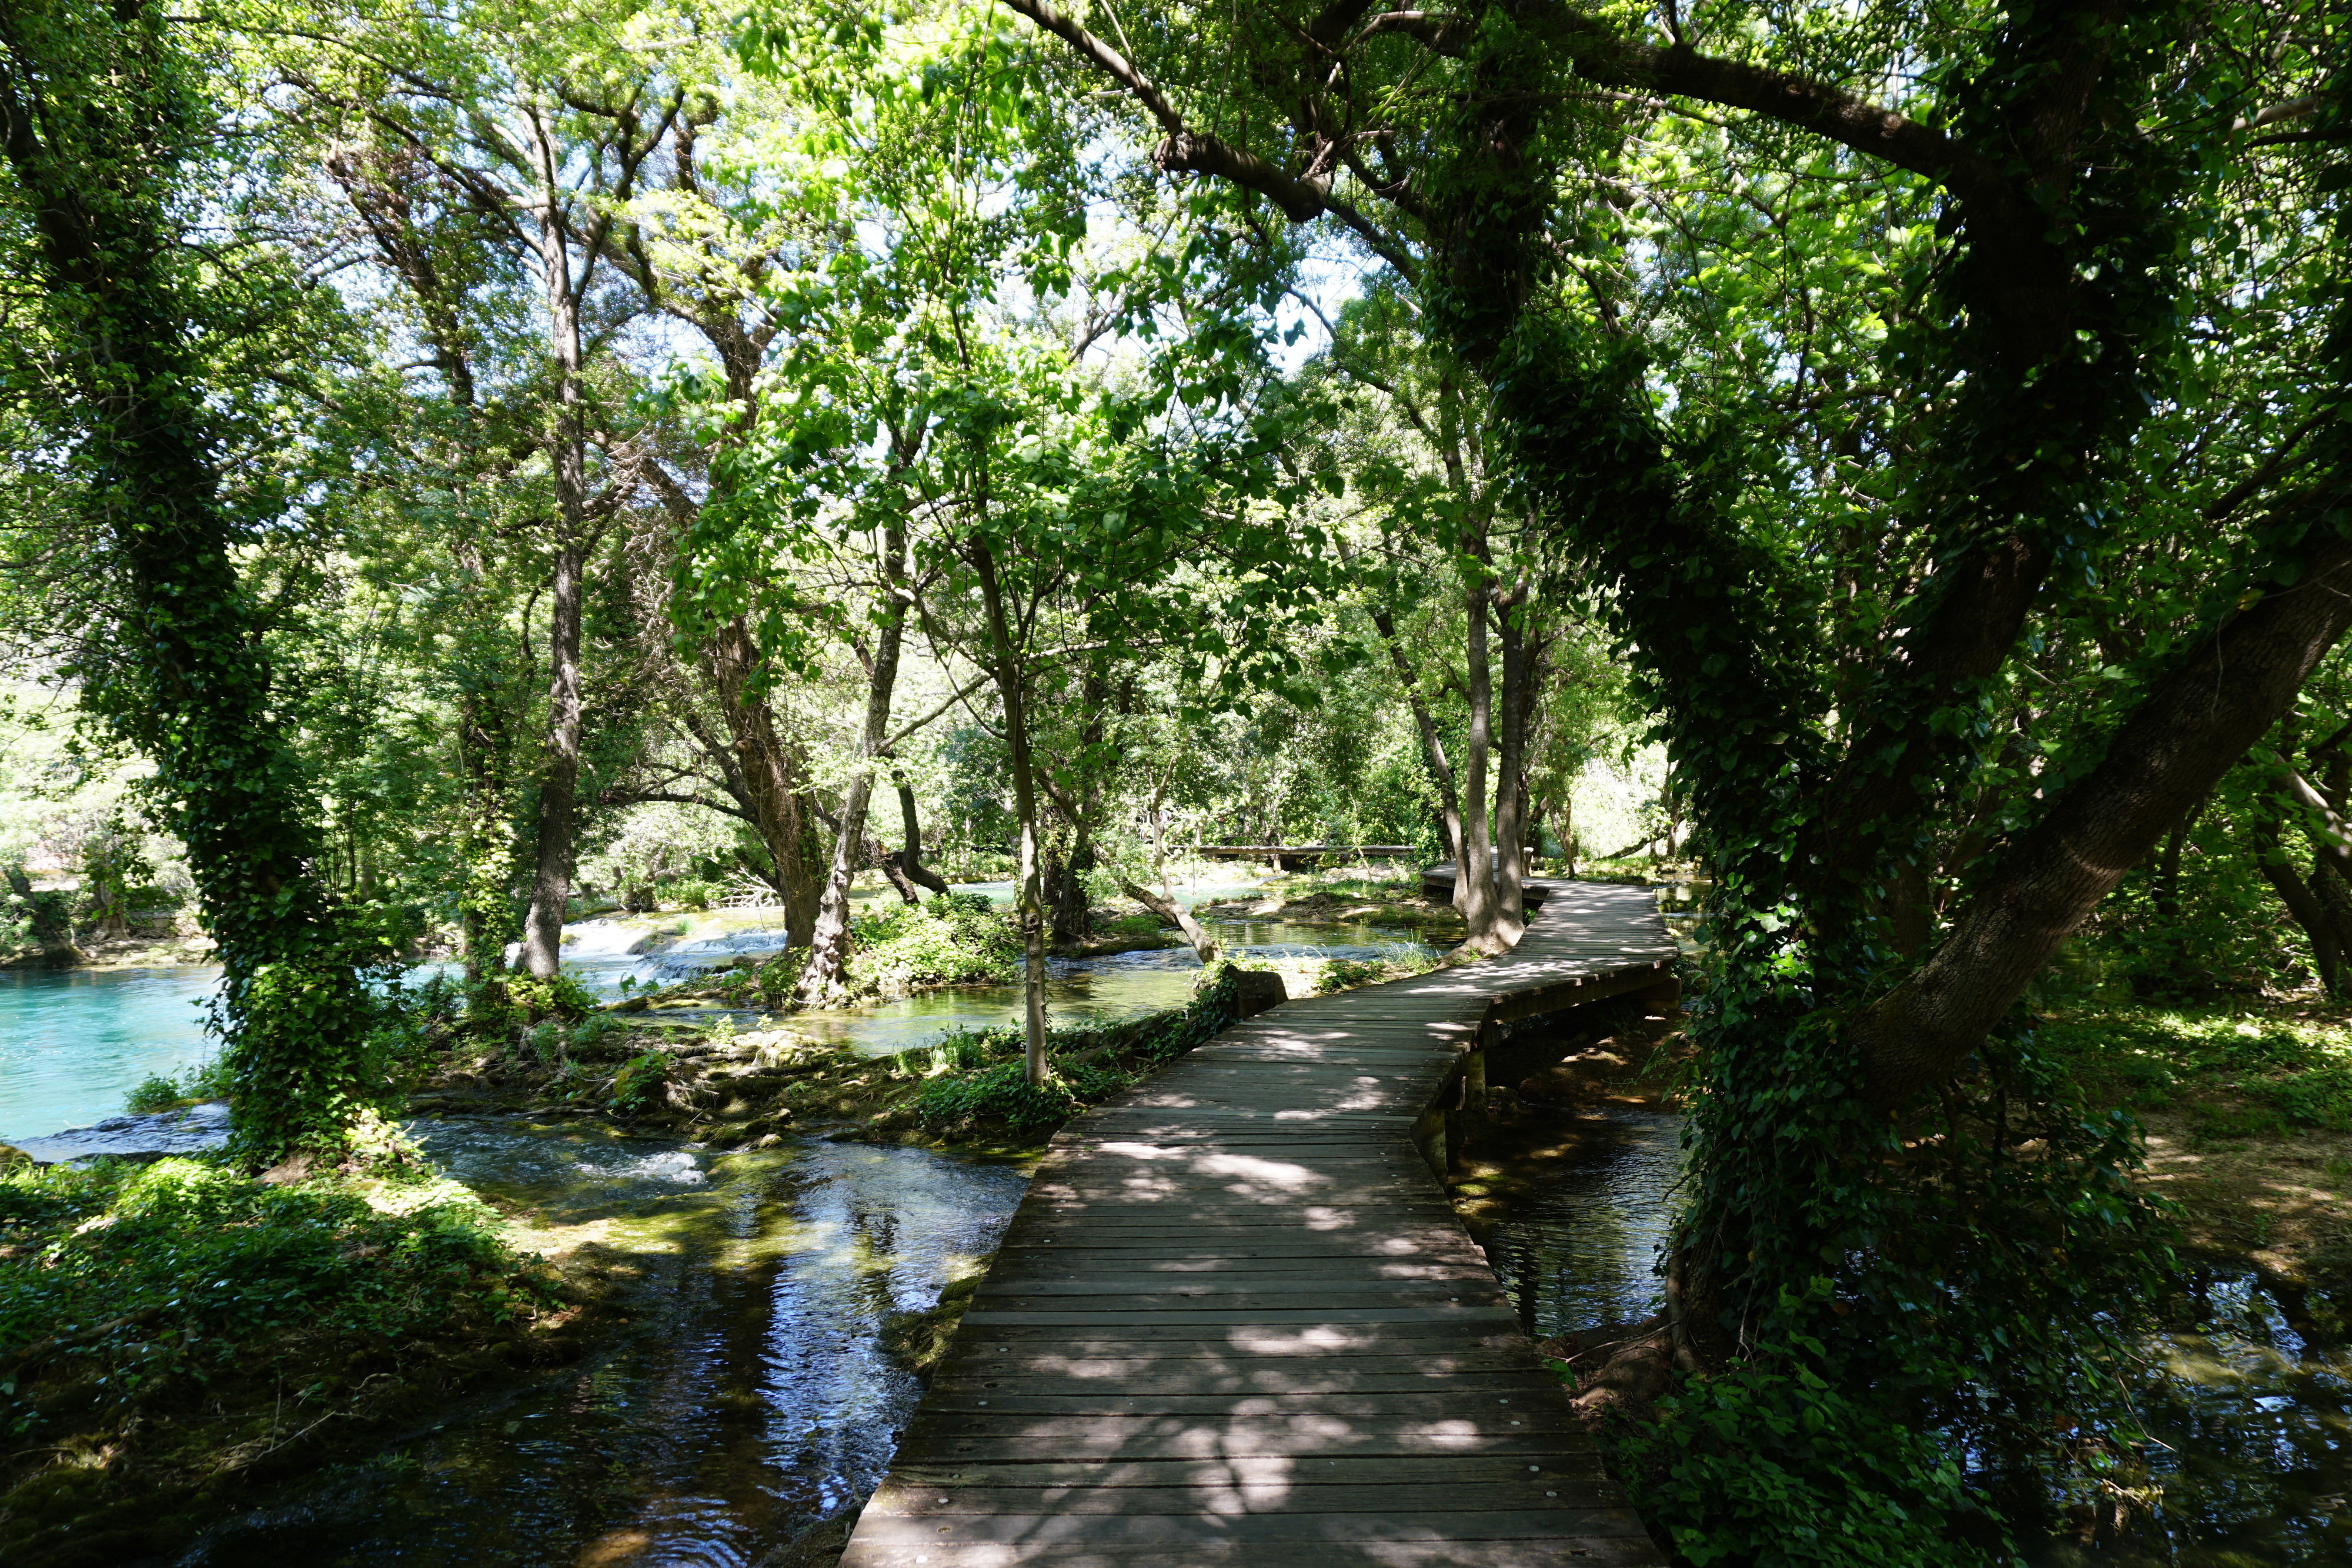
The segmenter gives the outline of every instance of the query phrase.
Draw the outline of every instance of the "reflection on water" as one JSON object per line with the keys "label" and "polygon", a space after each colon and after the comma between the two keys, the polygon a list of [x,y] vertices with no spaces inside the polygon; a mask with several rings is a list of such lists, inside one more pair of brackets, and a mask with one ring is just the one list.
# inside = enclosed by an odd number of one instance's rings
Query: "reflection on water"
{"label": "reflection on water", "polygon": [[174,1075],[211,1055],[211,1043],[202,1031],[201,1006],[218,987],[219,969],[208,967],[154,970],[0,969],[0,1142],[15,1142],[95,1121],[121,1109],[131,1090],[152,1074]]}
{"label": "reflection on water", "polygon": [[466,1565],[599,1563],[753,1564],[799,1531],[862,1500],[877,1481],[920,1391],[879,1343],[883,1318],[933,1304],[941,1287],[992,1249],[1024,1184],[1015,1169],[917,1150],[814,1143],[718,1160],[674,1144],[503,1122],[417,1123],[434,1158],[484,1192],[549,1205],[558,1222],[605,1221],[613,1247],[654,1273],[641,1333],[595,1361],[472,1402],[368,1464],[308,1479],[221,1529],[179,1560],[184,1568],[257,1563]]}
{"label": "reflection on water", "polygon": [[1489,1259],[1532,1336],[1545,1338],[1639,1319],[1657,1310],[1662,1298],[1653,1265],[1668,1230],[1672,1190],[1681,1171],[1680,1116],[1625,1108],[1614,1108],[1544,1129],[1546,1137],[1570,1139],[1568,1159],[1547,1166],[1544,1178],[1523,1192],[1500,1194],[1504,1215],[1482,1236]]}
{"label": "reflection on water", "polygon": [[2254,1279],[2199,1277],[2189,1306],[2199,1322],[2150,1341],[2147,1372],[2132,1393],[2135,1406],[2158,1442],[2147,1454],[2145,1481],[2161,1491],[2128,1513],[2122,1531],[2105,1531],[2093,1543],[2071,1537],[2043,1543],[2031,1557],[2037,1568],[2242,1568],[2352,1562],[2352,1354],[2312,1321],[2315,1304],[2292,1286],[2265,1291]]}
{"label": "reflection on water", "polygon": [[[2151,1337],[2132,1403],[2154,1437],[2143,1468],[2118,1479],[2141,1493],[2116,1531],[2110,1505],[2103,1528],[2032,1543],[2032,1568],[2246,1568],[2352,1564],[2352,1355],[2342,1343],[2340,1310],[2291,1287],[2210,1275],[2196,1277],[2178,1330]],[[1663,1301],[1651,1264],[1664,1239],[1680,1165],[1679,1118],[1626,1108],[1542,1128],[1541,1179],[1489,1195],[1502,1214],[1483,1234],[1489,1257],[1533,1335],[1546,1337],[1644,1317]]]}

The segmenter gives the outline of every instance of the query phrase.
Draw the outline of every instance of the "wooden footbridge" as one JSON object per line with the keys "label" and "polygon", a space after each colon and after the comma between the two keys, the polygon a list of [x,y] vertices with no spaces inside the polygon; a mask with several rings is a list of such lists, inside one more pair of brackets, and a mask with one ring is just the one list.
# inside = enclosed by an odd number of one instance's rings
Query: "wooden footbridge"
{"label": "wooden footbridge", "polygon": [[1673,946],[1644,889],[1553,882],[1520,946],[1504,957],[1342,995],[1293,1002],[1241,1023],[1056,1135],[842,1562],[844,1568],[993,1568],[1009,1564],[1264,1568],[1520,1568],[1661,1562],[1624,1502],[1440,1186],[1449,1112],[1483,1096],[1486,1060],[1506,1019],[1668,985]]}

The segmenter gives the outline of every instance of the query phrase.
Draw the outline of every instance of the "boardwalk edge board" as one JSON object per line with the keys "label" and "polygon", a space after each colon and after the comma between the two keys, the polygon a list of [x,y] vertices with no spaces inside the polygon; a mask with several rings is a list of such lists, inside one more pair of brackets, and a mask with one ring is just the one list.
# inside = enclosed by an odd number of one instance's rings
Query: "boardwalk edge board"
{"label": "boardwalk edge board", "polygon": [[[1647,889],[1549,880],[1530,885],[1528,935],[1513,952],[1481,963],[1283,1007],[1236,1026],[1057,1134],[841,1563],[844,1568],[1045,1568],[1049,1565],[1376,1563],[1387,1568],[1503,1568],[1662,1562],[1444,1197],[1447,1114],[1482,1089],[1499,1024],[1617,995],[1667,992],[1675,949]],[[1451,866],[1423,877],[1446,896]]]}

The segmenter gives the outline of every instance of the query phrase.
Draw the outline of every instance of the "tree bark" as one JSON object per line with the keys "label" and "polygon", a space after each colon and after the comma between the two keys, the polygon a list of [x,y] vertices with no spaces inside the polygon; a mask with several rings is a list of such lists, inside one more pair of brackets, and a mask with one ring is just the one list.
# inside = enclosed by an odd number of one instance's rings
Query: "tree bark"
{"label": "tree bark", "polygon": [[2317,663],[2352,624],[2352,542],[2329,537],[2306,547],[2301,574],[2292,584],[2273,583],[2257,602],[2213,632],[2175,672],[2154,687],[2115,737],[2102,763],[2070,787],[1978,890],[1943,943],[1919,970],[1860,1016],[1853,1026],[1874,1103],[1889,1108],[1956,1069],[2011,1007],[2063,940],[2128,870],[2277,721]]}
{"label": "tree bark", "polygon": [[1041,874],[1037,792],[1026,718],[1025,675],[1012,639],[994,555],[985,539],[974,538],[967,552],[980,581],[994,662],[994,674],[1004,712],[1006,734],[1019,831],[1018,906],[1024,952],[1024,989],[1025,1077],[1031,1086],[1042,1085],[1046,1074],[1046,1019],[1044,990],[1046,970],[1045,911]]}
{"label": "tree bark", "polygon": [[1374,609],[1370,616],[1385,645],[1416,725],[1426,766],[1439,792],[1441,848],[1444,857],[1459,866],[1462,821],[1461,794],[1429,706],[1397,633],[1392,614],[1383,609]]}
{"label": "tree bark", "polygon": [[2275,810],[2253,828],[2253,847],[2257,866],[2312,946],[2315,976],[2330,998],[2342,994],[2343,948],[2332,913],[2323,905],[2316,885],[2307,884],[2297,876],[2284,844],[2284,823]]}
{"label": "tree bark", "polygon": [[728,727],[732,767],[757,830],[773,864],[775,883],[783,904],[789,946],[805,946],[811,942],[823,886],[815,872],[814,837],[796,759],[777,732],[772,709],[755,685],[761,656],[745,622],[738,615],[719,628],[706,651],[706,659]]}
{"label": "tree bark", "polygon": [[1496,748],[1496,932],[1514,946],[1524,934],[1527,822],[1524,769],[1527,740],[1540,643],[1531,632],[1527,618],[1532,613],[1527,584],[1522,580],[1510,595],[1497,602],[1502,669],[1499,736]]}
{"label": "tree bark", "polygon": [[833,997],[847,957],[850,883],[866,843],[865,829],[877,761],[887,737],[907,612],[904,578],[907,538],[904,519],[894,513],[883,530],[878,558],[882,614],[877,628],[858,761],[846,784],[832,861],[812,936],[810,953],[795,991],[795,1000],[805,1007]]}
{"label": "tree bark", "polygon": [[557,153],[551,138],[542,133],[537,148],[541,177],[538,237],[557,380],[556,426],[552,455],[557,507],[554,573],[551,594],[549,713],[539,788],[534,875],[520,956],[530,975],[545,979],[558,973],[576,830],[582,727],[581,643],[586,519],[586,487],[582,333],[569,236],[559,206]]}
{"label": "tree bark", "polygon": [[1497,906],[1487,768],[1492,750],[1493,695],[1489,652],[1489,612],[1493,594],[1483,529],[1463,536],[1462,551],[1472,564],[1465,574],[1466,663],[1469,716],[1462,779],[1463,819],[1454,903],[1465,918],[1466,947],[1489,954],[1507,949],[1519,934],[1506,927]]}
{"label": "tree bark", "polygon": [[945,879],[924,866],[920,859],[921,834],[915,794],[902,770],[893,768],[892,777],[898,799],[902,821],[903,847],[897,859],[898,869],[909,883],[942,895],[950,890]]}

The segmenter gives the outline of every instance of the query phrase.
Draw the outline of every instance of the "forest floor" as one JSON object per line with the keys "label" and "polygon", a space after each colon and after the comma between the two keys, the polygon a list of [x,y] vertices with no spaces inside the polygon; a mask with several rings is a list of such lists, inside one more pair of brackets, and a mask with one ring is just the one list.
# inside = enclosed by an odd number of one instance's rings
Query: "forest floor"
{"label": "forest floor", "polygon": [[2352,1291],[2352,1008],[2310,1000],[2232,998],[2182,1004],[2124,1005],[2082,1002],[2053,1009],[2041,1032],[2043,1044],[2070,1067],[2092,1104],[2122,1106],[2137,1116],[2147,1131],[2146,1185],[2179,1204],[2184,1249],[2194,1261],[2252,1264],[2267,1280],[2336,1292]]}

